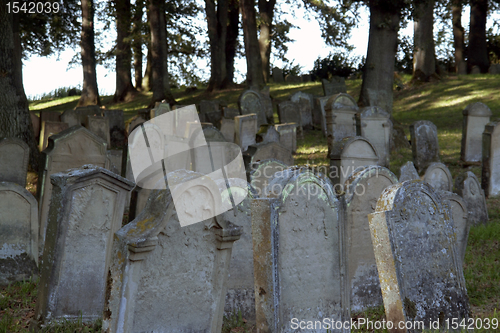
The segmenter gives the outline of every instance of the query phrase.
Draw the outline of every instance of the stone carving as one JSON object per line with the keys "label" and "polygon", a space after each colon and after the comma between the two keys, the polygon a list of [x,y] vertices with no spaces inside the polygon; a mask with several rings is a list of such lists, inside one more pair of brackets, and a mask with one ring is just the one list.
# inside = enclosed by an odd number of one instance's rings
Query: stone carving
{"label": "stone carving", "polygon": [[450,172],[448,168],[444,164],[439,162],[431,163],[424,174],[423,180],[428,183],[436,190],[448,191],[452,191],[453,185],[453,180]]}

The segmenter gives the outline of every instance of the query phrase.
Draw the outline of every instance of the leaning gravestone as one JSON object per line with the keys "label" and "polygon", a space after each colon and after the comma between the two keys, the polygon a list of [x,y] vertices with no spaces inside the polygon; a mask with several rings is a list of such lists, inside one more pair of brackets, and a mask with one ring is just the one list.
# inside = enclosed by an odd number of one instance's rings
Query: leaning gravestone
{"label": "leaning gravestone", "polygon": [[420,177],[413,163],[409,161],[404,164],[400,169],[400,173],[399,182],[402,182],[410,180],[415,180],[420,179]]}
{"label": "leaning gravestone", "polygon": [[13,183],[0,181],[0,286],[5,286],[12,282],[27,280],[34,276],[37,272],[38,260],[38,211],[36,199],[23,186]]}
{"label": "leaning gravestone", "polygon": [[457,255],[460,260],[464,265],[464,262],[470,226],[467,207],[465,201],[458,195],[452,192],[446,191],[437,191],[444,204],[448,205],[453,221],[456,237],[456,245]]}
{"label": "leaning gravestone", "polygon": [[492,196],[496,196],[500,194],[500,125],[499,127],[500,121],[494,121],[487,124],[483,133],[482,154],[482,176],[481,178],[482,184],[486,197]]}
{"label": "leaning gravestone", "polygon": [[369,140],[376,148],[379,158],[378,164],[385,167],[389,167],[390,149],[390,141],[392,133],[392,123],[390,119],[390,115],[378,107],[374,106],[363,108],[363,109],[360,115],[361,121],[361,135]]}
{"label": "leaning gravestone", "polygon": [[248,146],[256,143],[256,135],[258,127],[257,125],[258,123],[257,115],[253,114],[239,116],[235,117],[235,143],[241,147],[242,151],[246,151]]}
{"label": "leaning gravestone", "polygon": [[476,102],[468,105],[463,111],[463,124],[461,150],[461,160],[465,162],[481,162],[482,158],[482,135],[486,125],[490,122],[490,118],[492,114],[491,110],[484,104],[480,102]]}
{"label": "leaning gravestone", "polygon": [[327,96],[323,97],[317,97],[314,99],[313,118],[314,119],[320,119],[320,124],[322,132],[325,137],[327,136],[327,129],[326,114],[325,107],[327,102],[330,98],[332,96]]}
{"label": "leaning gravestone", "polygon": [[48,138],[53,135],[58,133],[68,128],[68,124],[61,122],[44,121],[42,124],[42,128],[40,134],[39,147],[40,151],[42,151],[47,148],[48,144]]}
{"label": "leaning gravestone", "polygon": [[373,145],[366,139],[362,137],[347,137],[340,141],[333,143],[329,148],[328,156],[330,160],[330,165],[329,176],[336,190],[343,191],[343,186],[345,181],[354,171],[357,167],[364,166],[377,165],[379,158]]}
{"label": "leaning gravestone", "polygon": [[460,323],[463,319],[467,322],[470,311],[461,261],[458,257],[454,238],[453,221],[435,191],[427,183],[419,181],[409,181],[391,186],[384,191],[378,200],[376,212],[368,215],[369,223],[382,292],[387,321],[393,323],[423,321],[424,329],[437,328],[429,326],[431,322],[439,321],[440,326],[444,325],[446,320],[456,320]]}
{"label": "leaning gravestone", "polygon": [[240,96],[238,101],[238,105],[240,110],[241,115],[245,115],[254,114],[257,116],[257,128],[264,124],[269,124],[266,114],[260,93],[256,91],[252,90],[245,90]]}
{"label": "leaning gravestone", "polygon": [[298,124],[294,123],[290,123],[286,124],[279,124],[275,125],[275,128],[279,135],[279,141],[282,145],[288,149],[293,152],[296,152],[297,146],[296,140],[297,134],[297,130]]}
{"label": "leaning gravestone", "polygon": [[29,158],[29,147],[23,140],[16,138],[4,138],[0,140],[0,181],[10,182],[15,183],[23,187],[26,187],[26,181]]}
{"label": "leaning gravestone", "polygon": [[448,191],[452,191],[453,185],[453,180],[450,172],[448,168],[444,164],[439,162],[436,162],[429,165],[429,166],[426,170],[424,175],[423,180],[432,186],[436,190]]}
{"label": "leaning gravestone", "polygon": [[346,137],[355,136],[361,134],[358,117],[359,108],[353,98],[347,94],[341,93],[331,97],[325,104],[326,120],[326,127],[328,140],[339,141]]}
{"label": "leaning gravestone", "polygon": [[[221,332],[227,282],[233,243],[240,238],[242,229],[222,219],[213,217],[221,204],[221,196],[217,185],[210,179],[198,173],[179,170],[174,177],[180,181],[188,183],[190,179],[198,179],[197,185],[175,187],[174,193],[179,199],[179,205],[173,206],[172,195],[169,190],[153,190],[144,210],[133,220],[115,234],[110,275],[103,326],[103,331],[128,333],[141,332]],[[201,211],[207,217],[204,221],[181,227],[177,216],[181,212],[198,216]]]}
{"label": "leaning gravestone", "polygon": [[90,131],[99,137],[106,141],[108,147],[110,147],[110,131],[109,118],[98,116],[88,116],[87,118],[86,125],[85,127]]}
{"label": "leaning gravestone", "polygon": [[370,307],[379,306],[383,304],[376,262],[368,224],[367,215],[375,211],[377,201],[383,191],[389,186],[399,182],[397,178],[390,170],[380,166],[359,167],[346,181],[344,186],[346,194],[346,211],[347,221],[346,228],[349,265],[348,278],[351,294],[351,311],[361,312]]}
{"label": "leaning gravestone", "polygon": [[[328,179],[316,175],[308,169],[289,168],[271,181],[266,189],[270,199],[255,199],[252,203],[252,232],[253,236],[256,319],[257,332],[297,332],[292,320],[299,317],[301,321],[315,321],[319,318],[329,318],[333,323],[350,321],[349,298],[349,287],[345,276],[347,267],[346,244],[342,203],[333,193],[331,184]],[[307,330],[307,332],[327,332],[328,327],[316,330]],[[332,331],[339,332],[350,332],[349,328],[342,328]]]}
{"label": "leaning gravestone", "polygon": [[251,185],[255,190],[258,196],[261,197],[264,195],[264,191],[267,186],[269,181],[273,179],[276,172],[281,172],[287,168],[288,166],[282,162],[273,158],[268,159],[260,161],[251,166],[251,169],[249,173],[249,180]]}
{"label": "leaning gravestone", "polygon": [[437,133],[437,127],[432,122],[425,120],[421,120],[413,123],[410,127],[410,131],[413,160],[415,166],[419,173],[427,168],[431,163],[440,161],[439,156],[439,147]]}
{"label": "leaning gravestone", "polygon": [[273,158],[278,160],[289,166],[294,165],[294,159],[291,151],[287,149],[278,142],[271,142],[267,143],[259,143],[249,146],[247,150],[243,155],[243,159],[245,164],[245,168],[248,175],[252,169],[255,163]]}
{"label": "leaning gravestone", "polygon": [[35,316],[38,326],[63,319],[77,321],[80,317],[83,322],[92,322],[101,317],[104,309],[105,296],[107,292],[106,284],[109,278],[109,272],[112,255],[111,251],[115,233],[121,227],[125,204],[126,193],[132,189],[133,183],[105,169],[91,165],[85,165],[79,169],[71,169],[51,176],[51,182],[54,186],[50,209],[42,264],[40,270],[41,275]]}
{"label": "leaning gravestone", "polygon": [[454,192],[461,196],[466,203],[469,214],[470,225],[475,226],[480,224],[484,224],[488,222],[488,212],[484,192],[477,178],[473,172],[467,171],[457,176],[455,180]]}
{"label": "leaning gravestone", "polygon": [[334,95],[340,93],[347,93],[346,88],[345,79],[344,77],[334,76],[330,81],[323,79],[322,82],[323,91],[325,96]]}

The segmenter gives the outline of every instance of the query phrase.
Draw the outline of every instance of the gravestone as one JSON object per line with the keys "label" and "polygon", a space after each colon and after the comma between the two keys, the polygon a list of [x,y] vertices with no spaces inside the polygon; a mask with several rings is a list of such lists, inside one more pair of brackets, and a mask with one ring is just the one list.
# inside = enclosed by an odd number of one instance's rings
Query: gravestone
{"label": "gravestone", "polygon": [[288,83],[297,84],[302,82],[301,78],[299,76],[292,74],[288,74],[286,75],[285,76],[285,82]]}
{"label": "gravestone", "polygon": [[500,74],[500,64],[491,64],[488,70],[488,73],[492,75],[499,74]]}
{"label": "gravestone", "polygon": [[39,216],[40,220],[39,229],[39,244],[43,250],[48,216],[49,205],[52,195],[52,185],[50,181],[50,176],[55,173],[61,172],[73,168],[77,168],[87,164],[91,164],[102,167],[109,168],[108,162],[106,158],[107,145],[103,140],[83,127],[79,126],[75,126],[50,137],[49,140],[49,147],[45,150],[41,152],[41,159],[39,175],[37,187],[37,196],[39,203]]}
{"label": "gravestone", "polygon": [[437,191],[444,204],[448,205],[453,222],[454,227],[456,236],[456,243],[457,257],[461,260],[462,266],[465,262],[465,256],[470,226],[468,218],[468,212],[466,204],[464,200],[458,195],[452,192],[446,191]]}
{"label": "gravestone", "polygon": [[126,193],[132,189],[133,183],[105,169],[91,165],[85,165],[78,169],[73,169],[51,175],[53,190],[42,262],[40,270],[40,281],[35,316],[38,326],[63,319],[75,321],[80,319],[84,322],[92,322],[102,317],[107,290],[106,285],[109,275],[110,263],[112,259],[112,246],[115,234],[121,227],[125,204]]}
{"label": "gravestone", "polygon": [[331,81],[325,80],[327,79],[322,79],[322,84],[324,95],[325,96],[333,95],[341,93],[347,93],[345,81],[344,77],[343,77],[336,76],[332,77]]}
{"label": "gravestone", "polygon": [[276,172],[280,172],[286,169],[288,166],[282,162],[274,158],[270,158],[253,164],[249,173],[249,181],[251,185],[255,190],[258,196],[260,197],[264,196],[264,191],[268,184],[270,180],[272,180]]}
{"label": "gravestone", "polygon": [[173,189],[175,195],[179,195],[179,205],[173,205],[172,195],[169,190],[153,190],[144,210],[134,220],[126,225],[116,233],[113,249],[113,262],[111,268],[103,327],[104,331],[129,333],[140,332],[221,332],[231,253],[233,242],[240,238],[242,229],[220,218],[210,217],[201,222],[181,227],[177,216],[181,209],[187,213],[198,215],[200,211],[206,212],[207,216],[214,216],[221,204],[221,196],[216,184],[210,179],[200,174],[181,170],[175,173],[180,182],[196,178],[200,181],[194,186],[178,186]]}
{"label": "gravestone", "polygon": [[[328,318],[328,321],[341,322],[350,321],[349,298],[349,286],[345,278],[347,263],[343,206],[332,190],[331,183],[325,178],[319,177],[307,168],[289,168],[271,181],[267,187],[270,199],[255,199],[252,203],[252,225],[254,260],[254,272],[256,307],[256,328],[258,332],[296,332],[291,319],[298,318],[302,321],[314,321]],[[328,326],[315,330],[307,330],[307,332],[327,332]],[[349,328],[342,328],[334,332],[350,332]]]}
{"label": "gravestone", "polygon": [[108,147],[110,147],[110,133],[109,118],[98,116],[88,116],[87,118],[86,125],[85,127],[90,131],[96,135],[101,138],[106,142]]}
{"label": "gravestone", "polygon": [[221,121],[221,128],[220,130],[224,137],[227,142],[234,142],[235,138],[235,120],[233,119],[229,119],[223,118]]}
{"label": "gravestone", "polygon": [[23,187],[26,187],[26,181],[29,159],[29,147],[23,140],[16,138],[4,138],[0,140],[0,182],[10,182],[15,183]]}
{"label": "gravestone", "polygon": [[235,143],[241,147],[242,151],[247,151],[248,146],[256,143],[256,135],[258,126],[258,120],[256,114],[249,114],[235,117]]}
{"label": "gravestone", "polygon": [[122,157],[123,151],[122,149],[110,149],[112,150],[107,150],[107,156],[109,168],[110,171],[116,174],[121,175],[122,165],[123,155]]}
{"label": "gravestone", "polygon": [[110,144],[111,142],[110,148],[123,148],[126,139],[123,112],[122,110],[103,110],[103,116],[109,119],[110,137]]}
{"label": "gravestone", "polygon": [[279,68],[275,67],[272,70],[272,76],[274,83],[283,83],[284,81],[283,71]]}
{"label": "gravestone", "polygon": [[68,124],[61,122],[44,121],[43,123],[42,121],[42,128],[40,134],[39,143],[39,147],[40,151],[42,151],[47,148],[48,144],[48,140],[51,135],[57,134],[64,130],[68,128]]}
{"label": "gravestone", "polygon": [[275,128],[279,135],[279,143],[281,144],[289,150],[293,152],[296,152],[297,146],[296,139],[297,135],[296,133],[298,125],[299,124],[293,123],[288,123],[286,124],[279,124],[275,125]]}
{"label": "gravestone", "polygon": [[221,128],[222,111],[221,113],[221,102],[216,100],[201,100],[199,106],[199,117],[201,122],[208,122],[214,124],[212,125],[219,129]]}
{"label": "gravestone", "polygon": [[312,107],[310,105],[309,101],[302,99],[300,99],[297,103],[298,105],[300,117],[301,125],[302,123],[303,128],[308,129],[312,129],[313,127],[312,111]]}
{"label": "gravestone", "polygon": [[380,166],[359,167],[346,181],[344,187],[346,194],[346,215],[347,219],[346,230],[349,265],[348,278],[351,294],[351,311],[361,312],[371,307],[376,307],[383,304],[375,257],[368,225],[367,215],[375,211],[377,201],[384,189],[398,182],[397,177],[389,170]]}
{"label": "gravestone", "polygon": [[448,168],[442,163],[438,162],[434,162],[427,168],[423,177],[423,180],[432,186],[436,190],[448,191],[452,191],[453,185],[453,180],[450,172]]}
{"label": "gravestone", "polygon": [[475,65],[473,66],[472,67],[470,73],[471,74],[480,74],[481,72],[481,70],[479,66]]}
{"label": "gravestone", "polygon": [[466,203],[469,214],[469,221],[471,226],[475,226],[481,224],[486,224],[488,221],[488,211],[484,192],[477,178],[473,172],[469,171],[459,174],[455,180],[454,192],[461,196]]}
{"label": "gravestone", "polygon": [[279,120],[280,124],[293,123],[297,124],[297,127],[300,135],[302,136],[302,121],[299,104],[295,102],[289,101],[285,101],[278,104],[278,112]]}
{"label": "gravestone", "polygon": [[301,75],[301,82],[305,83],[310,82],[312,81],[312,77],[311,74],[305,74]]}
{"label": "gravestone", "polygon": [[144,118],[138,115],[131,118],[131,119],[126,126],[126,131],[129,136],[131,132],[141,124],[146,122],[147,120]]}
{"label": "gravestone", "polygon": [[291,151],[287,149],[278,142],[271,142],[267,143],[259,143],[252,145],[250,145],[243,155],[243,159],[245,164],[245,169],[247,170],[247,174],[251,171],[252,167],[255,163],[273,158],[283,162],[286,165],[290,166],[294,164],[294,159]]}
{"label": "gravestone", "polygon": [[[194,131],[190,137],[190,141],[189,145],[190,149],[192,165],[192,170],[207,175],[217,170],[222,166],[229,164],[236,156],[240,151],[239,147],[235,145],[233,149],[231,150],[222,133],[212,125],[207,126],[203,126]],[[198,145],[203,141],[203,145]]]}
{"label": "gravestone", "polygon": [[102,110],[99,106],[95,105],[91,105],[83,107],[76,107],[75,109],[69,110],[64,111],[61,116],[61,121],[67,123],[69,128],[78,125],[85,126],[87,121],[87,116],[102,116]]}
{"label": "gravestone", "polygon": [[419,173],[426,169],[431,163],[440,161],[439,156],[439,147],[437,133],[437,127],[432,122],[425,120],[417,121],[410,125],[410,133],[413,161],[416,168]]}
{"label": "gravestone", "polygon": [[379,158],[374,146],[366,139],[362,137],[348,137],[329,145],[328,156],[330,160],[330,164],[329,177],[336,189],[341,191],[346,179],[353,173],[356,168],[363,166],[377,165]]}
{"label": "gravestone", "polygon": [[360,114],[361,122],[361,135],[369,140],[376,148],[379,159],[378,164],[385,167],[389,167],[390,157],[390,143],[392,132],[392,123],[390,119],[390,115],[377,106],[363,108]]}
{"label": "gravestone", "polygon": [[241,115],[245,115],[254,114],[257,116],[257,128],[264,124],[269,124],[268,120],[266,116],[266,112],[263,104],[261,100],[261,96],[259,92],[252,90],[245,90],[240,96],[238,102],[238,106],[240,110]]}
{"label": "gravestone", "polygon": [[80,122],[80,117],[77,111],[73,109],[68,109],[70,110],[65,110],[61,115],[61,122],[67,123],[69,128],[70,127],[78,125],[85,125]]}
{"label": "gravestone", "polygon": [[481,184],[486,196],[487,197],[500,195],[500,145],[499,147],[500,139],[500,121],[494,121],[487,124],[483,133],[482,154],[482,169]]}
{"label": "gravestone", "polygon": [[280,140],[280,135],[275,128],[275,126],[271,125],[262,125],[258,133],[256,139],[257,143],[261,143],[261,142],[265,143],[270,142],[279,142]]}
{"label": "gravestone", "polygon": [[400,169],[400,173],[399,182],[402,182],[410,180],[415,180],[420,179],[420,177],[413,163],[409,161],[404,164]]}
{"label": "gravestone", "polygon": [[307,103],[307,108],[310,115],[304,115],[301,110],[301,114],[304,118],[304,116],[310,117],[313,125],[318,128],[321,128],[321,119],[316,113],[314,109],[314,98],[312,94],[310,94],[299,91],[295,93],[290,97],[290,101],[298,103],[302,100],[306,101]]}
{"label": "gravestone", "polygon": [[43,127],[43,122],[47,121],[54,122],[61,122],[61,116],[60,112],[56,111],[47,111],[44,110],[40,111],[40,123]]}
{"label": "gravestone", "polygon": [[463,125],[461,149],[461,160],[465,162],[481,162],[482,158],[482,135],[486,125],[490,122],[490,118],[492,114],[491,110],[484,104],[480,102],[476,102],[468,105],[463,111]]}
{"label": "gravestone", "polygon": [[241,115],[239,110],[237,109],[226,107],[222,107],[222,114],[223,118],[228,119],[234,120],[235,117]]}
{"label": "gravestone", "polygon": [[35,140],[38,140],[39,138],[41,126],[40,119],[34,112],[30,112],[30,116],[33,127],[34,135]]}
{"label": "gravestone", "polygon": [[341,93],[330,97],[325,105],[326,119],[326,127],[328,140],[339,141],[346,137],[355,136],[361,134],[359,121],[357,116],[359,109],[353,98],[347,94]]}
{"label": "gravestone", "polygon": [[0,181],[0,286],[5,286],[12,282],[27,280],[34,276],[37,272],[38,260],[38,211],[36,199],[23,186],[10,182],[6,182]]}
{"label": "gravestone", "polygon": [[368,215],[369,224],[385,308],[386,320],[396,324],[402,321],[423,321],[425,329],[429,329],[429,323],[439,320],[441,326],[447,320],[468,321],[469,305],[461,261],[458,257],[454,237],[453,223],[448,210],[443,205],[439,197],[429,184],[421,181],[408,181],[393,185],[384,190],[378,201],[376,212]]}
{"label": "gravestone", "polygon": [[160,102],[162,103],[157,102],[154,109],[150,110],[150,119],[154,118],[171,111],[170,104],[166,102]]}
{"label": "gravestone", "polygon": [[313,118],[314,119],[320,119],[320,124],[322,132],[325,137],[327,136],[327,129],[326,114],[325,107],[327,102],[330,98],[332,96],[327,96],[323,97],[317,97],[314,99]]}

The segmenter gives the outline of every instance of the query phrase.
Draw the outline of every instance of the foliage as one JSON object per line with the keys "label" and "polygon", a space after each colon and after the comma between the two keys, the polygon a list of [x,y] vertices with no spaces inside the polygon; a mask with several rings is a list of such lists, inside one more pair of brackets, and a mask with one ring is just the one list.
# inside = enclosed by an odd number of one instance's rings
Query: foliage
{"label": "foliage", "polygon": [[350,56],[349,53],[330,53],[328,56],[322,59],[318,57],[318,59],[314,61],[314,66],[311,72],[313,79],[329,79],[333,76],[337,76],[346,77],[353,73],[360,68],[360,58],[355,56]]}
{"label": "foliage", "polygon": [[224,316],[223,321],[223,326],[221,332],[222,333],[229,333],[234,332],[234,329],[239,328],[237,332],[245,333],[249,333],[252,332],[252,328],[247,326],[247,320],[242,317],[242,313],[241,310],[238,310],[228,316]]}
{"label": "foliage", "polygon": [[413,42],[413,38],[406,36],[401,37],[403,38],[399,38],[398,45],[398,50],[396,54],[395,65],[395,70],[399,72],[410,74],[413,72],[413,53],[414,47]]}
{"label": "foliage", "polygon": [[80,96],[82,91],[80,86],[76,86],[78,87],[61,87],[56,89],[51,92],[43,94],[39,96],[29,96],[28,100],[31,102],[36,101],[43,101],[52,100],[58,98],[68,97],[75,96]]}
{"label": "foliage", "polygon": [[487,47],[490,62],[493,63],[500,63],[500,39],[499,28],[500,24],[497,22],[495,22],[494,27],[491,28],[486,31]]}

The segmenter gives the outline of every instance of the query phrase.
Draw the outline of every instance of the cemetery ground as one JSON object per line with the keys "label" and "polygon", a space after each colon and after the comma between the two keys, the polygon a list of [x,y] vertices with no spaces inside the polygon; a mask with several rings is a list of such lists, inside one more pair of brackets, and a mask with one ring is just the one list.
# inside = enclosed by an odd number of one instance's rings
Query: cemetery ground
{"label": "cemetery ground", "polygon": [[[500,75],[479,75],[449,76],[438,82],[426,83],[409,86],[409,77],[404,76],[402,80],[404,88],[395,92],[394,97],[393,117],[409,139],[409,125],[416,120],[430,120],[437,126],[441,161],[446,164],[454,178],[465,169],[460,160],[460,150],[462,131],[462,110],[468,105],[474,102],[484,102],[493,112],[492,120],[500,117],[500,100],[497,89],[500,85]],[[500,300],[500,197],[487,199],[490,222],[486,226],[471,227],[464,266],[464,275],[473,318],[500,318],[499,308]],[[14,284],[0,290],[0,332],[28,332],[29,321],[33,317],[37,291],[37,280]],[[327,166],[327,142],[319,130],[305,132],[304,139],[297,137],[297,152],[294,156],[296,164],[303,165],[308,164],[316,168]],[[185,105],[198,103],[202,100],[220,99],[226,101],[229,107],[237,108],[237,99],[245,87],[241,87],[220,92],[206,93],[204,88],[186,90],[172,89],[178,104]],[[300,84],[270,84],[270,95],[277,101],[284,101],[295,92],[300,91],[317,95],[323,95],[320,81]],[[102,96],[101,100],[106,109],[119,109],[124,111],[126,121],[131,119],[140,109],[146,109],[151,97],[150,93],[139,93],[133,102],[112,104],[112,96]],[[74,108],[80,96],[73,96],[59,99],[31,102],[30,109],[36,113],[42,110],[62,111]],[[401,148],[391,152],[390,171],[399,176],[399,168],[406,162],[412,160],[411,148]],[[76,322],[46,329],[51,332],[100,332],[100,323],[86,325]],[[245,319],[235,313],[232,318],[225,318],[224,332],[253,332],[252,327],[247,327]],[[364,312],[351,314],[354,321],[358,318],[365,318],[373,321],[385,319],[383,306]],[[356,80],[346,80],[347,92],[357,100],[361,86],[361,79]],[[37,175],[30,171],[26,188],[32,193],[36,192]],[[466,167],[480,179],[481,168],[479,164]],[[352,332],[383,332],[385,331],[361,328]],[[279,120],[275,109],[275,121]]]}

